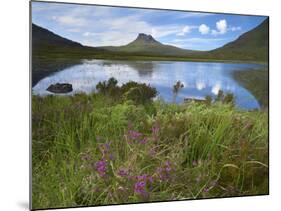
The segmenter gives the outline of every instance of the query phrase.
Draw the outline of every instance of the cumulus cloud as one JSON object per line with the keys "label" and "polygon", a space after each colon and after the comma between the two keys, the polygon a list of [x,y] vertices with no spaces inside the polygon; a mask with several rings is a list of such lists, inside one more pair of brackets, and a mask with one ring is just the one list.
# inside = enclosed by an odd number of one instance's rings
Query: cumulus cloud
{"label": "cumulus cloud", "polygon": [[206,24],[202,24],[198,27],[200,28],[198,29],[201,34],[208,34],[210,30],[210,29]]}
{"label": "cumulus cloud", "polygon": [[216,23],[217,30],[218,30],[220,34],[222,34],[226,33],[227,29],[227,23],[225,19],[221,20],[217,22]]}
{"label": "cumulus cloud", "polygon": [[221,20],[217,22],[216,23],[216,29],[213,29],[211,32],[212,35],[217,35],[224,34],[228,31],[238,31],[242,29],[240,26],[236,26],[228,27],[227,21],[224,19]]}

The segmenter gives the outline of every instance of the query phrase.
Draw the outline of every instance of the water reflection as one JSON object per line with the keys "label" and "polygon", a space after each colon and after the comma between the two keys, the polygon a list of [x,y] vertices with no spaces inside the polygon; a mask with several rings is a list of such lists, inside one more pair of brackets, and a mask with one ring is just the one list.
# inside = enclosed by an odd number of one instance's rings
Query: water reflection
{"label": "water reflection", "polygon": [[259,107],[257,100],[252,96],[250,92],[238,84],[232,77],[232,71],[259,67],[258,65],[252,64],[236,64],[218,63],[196,62],[186,62],[140,61],[125,61],[85,60],[82,64],[76,65],[42,79],[33,89],[33,93],[41,95],[52,94],[46,90],[49,85],[55,83],[71,83],[75,92],[84,92],[88,93],[94,91],[96,84],[100,81],[106,80],[111,77],[115,77],[120,85],[131,80],[152,85],[157,88],[161,98],[169,102],[173,100],[172,86],[179,80],[184,84],[184,88],[180,92],[177,97],[177,103],[183,102],[184,98],[196,98],[201,99],[208,95],[215,96],[221,88],[225,92],[232,92],[236,99],[236,104],[240,107],[250,109]]}

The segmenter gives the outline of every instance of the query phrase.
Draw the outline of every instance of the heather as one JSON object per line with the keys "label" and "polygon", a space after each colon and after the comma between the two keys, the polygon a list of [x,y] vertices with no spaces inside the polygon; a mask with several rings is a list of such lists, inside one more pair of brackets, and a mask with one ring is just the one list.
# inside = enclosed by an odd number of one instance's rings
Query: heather
{"label": "heather", "polygon": [[268,194],[268,116],[267,112],[260,110],[249,111],[236,108],[233,104],[231,94],[224,100],[209,100],[205,102],[191,102],[179,104],[165,103],[161,99],[153,100],[158,91],[144,84],[131,82],[119,87],[114,79],[97,84],[97,92],[87,95],[82,93],[71,96],[32,96],[32,186],[33,208],[60,207],[130,203],[154,201],[179,200],[264,194]]}

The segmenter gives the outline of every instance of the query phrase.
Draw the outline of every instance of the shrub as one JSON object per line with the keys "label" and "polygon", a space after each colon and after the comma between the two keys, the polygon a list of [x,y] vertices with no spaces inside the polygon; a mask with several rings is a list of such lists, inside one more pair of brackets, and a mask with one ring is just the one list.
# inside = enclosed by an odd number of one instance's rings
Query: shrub
{"label": "shrub", "polygon": [[131,100],[137,104],[143,104],[147,102],[150,102],[155,96],[156,98],[157,93],[156,89],[146,85],[147,84],[138,84],[134,87],[131,87],[128,91],[123,94],[124,99],[127,100]]}
{"label": "shrub", "polygon": [[118,82],[115,78],[111,77],[108,81],[104,81],[100,82],[96,85],[96,88],[99,93],[105,94],[109,94],[111,96],[117,96],[120,92],[120,88],[117,86]]}
{"label": "shrub", "polygon": [[151,85],[147,85],[144,83],[139,83],[132,81],[129,82],[122,85],[121,87],[117,86],[118,81],[114,78],[111,78],[107,81],[99,82],[96,86],[97,91],[102,94],[107,94],[113,97],[122,97],[123,101],[131,101],[137,104],[144,104],[151,101],[157,95],[157,91],[156,88],[149,86]]}
{"label": "shrub", "polygon": [[[230,105],[234,106],[235,100],[234,94],[232,93],[228,93],[224,94],[223,90],[219,90],[218,94],[217,95],[214,100],[214,102],[220,102],[226,104],[230,104]],[[208,94],[205,98],[206,104],[209,105],[213,102],[213,100],[211,96],[209,95]]]}

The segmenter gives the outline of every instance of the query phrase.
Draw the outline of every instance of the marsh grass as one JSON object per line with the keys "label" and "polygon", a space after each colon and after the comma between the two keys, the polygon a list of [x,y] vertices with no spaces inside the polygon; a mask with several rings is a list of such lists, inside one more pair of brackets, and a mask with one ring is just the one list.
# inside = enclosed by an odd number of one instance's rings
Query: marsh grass
{"label": "marsh grass", "polygon": [[[179,105],[166,103],[159,101],[142,104],[136,104],[131,101],[118,100],[106,95],[95,93],[89,95],[79,94],[72,96],[48,96],[44,97],[32,96],[32,189],[33,209],[44,208],[129,203],[149,201],[159,201],[206,198],[250,195],[263,194],[268,194],[268,117],[266,112],[260,111],[245,111],[239,110],[232,106],[218,102],[208,105],[200,103],[191,103]],[[97,164],[103,165],[97,169]]]}

